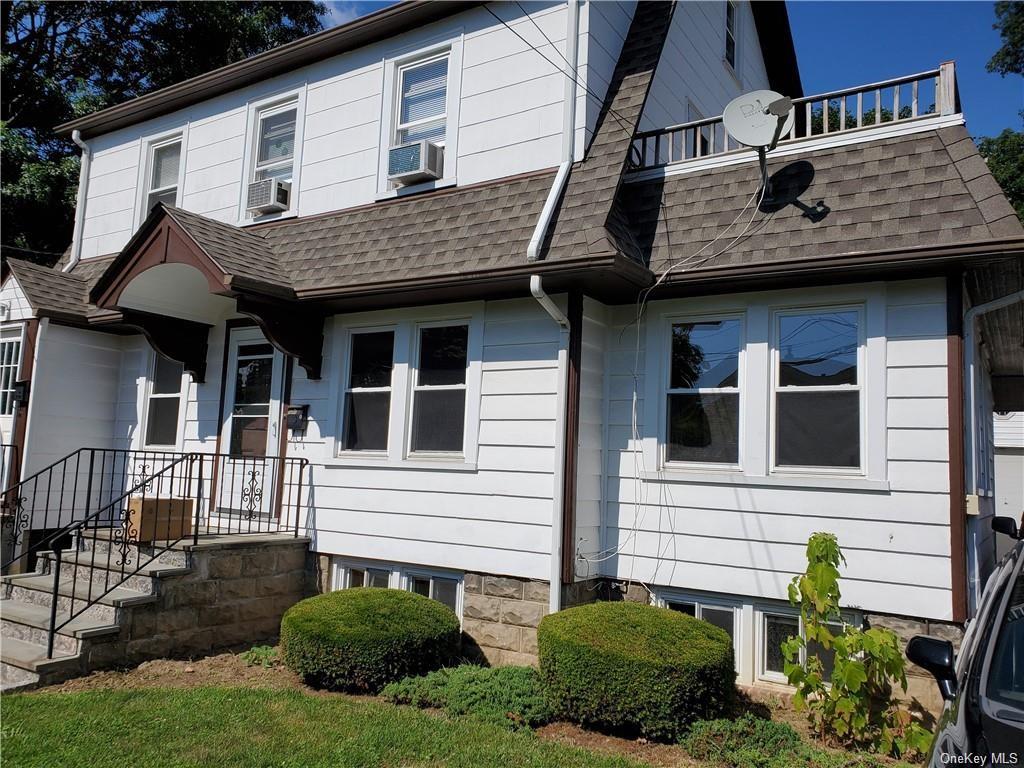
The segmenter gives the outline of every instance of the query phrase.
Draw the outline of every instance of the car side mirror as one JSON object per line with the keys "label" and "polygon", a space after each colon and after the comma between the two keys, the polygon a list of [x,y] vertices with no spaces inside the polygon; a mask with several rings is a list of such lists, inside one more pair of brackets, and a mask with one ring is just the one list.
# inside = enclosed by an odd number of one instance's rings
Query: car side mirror
{"label": "car side mirror", "polygon": [[1016,522],[1013,518],[1005,516],[997,516],[992,518],[992,528],[994,532],[1004,534],[1016,540],[1020,538],[1018,527]]}
{"label": "car side mirror", "polygon": [[943,700],[950,701],[955,698],[957,690],[957,683],[954,664],[954,650],[952,645],[949,641],[927,636],[918,635],[912,638],[907,645],[906,654],[911,661],[932,674],[938,684]]}

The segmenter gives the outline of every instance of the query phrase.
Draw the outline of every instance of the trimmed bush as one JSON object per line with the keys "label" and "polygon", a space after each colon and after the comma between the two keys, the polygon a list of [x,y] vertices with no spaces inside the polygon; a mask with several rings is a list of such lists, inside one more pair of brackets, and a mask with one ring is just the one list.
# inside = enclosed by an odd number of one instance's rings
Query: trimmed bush
{"label": "trimmed bush", "polygon": [[331,689],[374,693],[387,683],[411,675],[421,674],[449,663],[459,651],[460,623],[452,610],[437,602],[407,591],[375,588],[354,588],[319,595],[297,603],[283,615],[281,629],[281,656],[285,664],[311,685]]}
{"label": "trimmed bush", "polygon": [[539,673],[531,667],[514,667],[485,668],[473,665],[463,665],[458,667],[441,669],[419,677],[410,677],[386,686],[382,692],[384,698],[395,703],[442,709],[453,717],[465,715],[513,729],[543,725],[551,719],[551,713],[543,692]]}
{"label": "trimmed bush", "polygon": [[540,668],[547,695],[556,715],[591,727],[660,740],[677,740],[691,721],[718,717],[732,711],[735,698],[734,654],[726,631],[682,613],[632,602],[601,602],[565,610],[545,617],[538,628]]}

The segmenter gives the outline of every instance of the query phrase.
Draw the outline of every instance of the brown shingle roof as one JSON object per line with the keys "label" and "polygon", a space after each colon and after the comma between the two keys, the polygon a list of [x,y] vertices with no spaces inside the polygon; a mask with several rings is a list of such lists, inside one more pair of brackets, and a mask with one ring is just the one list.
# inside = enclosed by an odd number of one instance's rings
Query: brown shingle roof
{"label": "brown shingle roof", "polygon": [[[961,244],[989,239],[1022,237],[1024,230],[963,127],[959,126],[769,159],[769,172],[774,177],[774,194],[781,204],[761,206],[748,233],[721,255],[707,259],[739,233],[748,218],[748,214],[711,248],[672,279],[683,280],[711,269],[807,261],[847,254]],[[729,225],[759,186],[757,162],[624,185],[621,198],[628,212],[646,263],[658,274],[670,264],[691,256]],[[828,207],[822,219],[814,221],[815,207]]]}
{"label": "brown shingle roof", "polygon": [[88,310],[88,293],[90,282],[83,277],[59,271],[52,268],[17,259],[9,258],[5,262],[13,274],[31,306],[38,315],[78,320],[84,318]]}
{"label": "brown shingle roof", "polygon": [[636,258],[636,248],[623,212],[616,204],[616,196],[630,149],[668,32],[675,3],[646,2],[638,3],[589,146],[584,160],[573,167],[558,211],[552,223],[545,258],[554,259],[616,251]]}

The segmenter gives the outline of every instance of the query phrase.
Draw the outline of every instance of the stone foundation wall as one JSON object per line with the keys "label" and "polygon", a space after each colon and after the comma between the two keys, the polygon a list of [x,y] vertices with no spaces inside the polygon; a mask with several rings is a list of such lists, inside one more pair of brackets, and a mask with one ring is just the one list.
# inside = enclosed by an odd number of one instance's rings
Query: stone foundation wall
{"label": "stone foundation wall", "polygon": [[98,645],[91,649],[90,666],[95,667],[169,657],[188,658],[224,649],[274,641],[279,635],[281,616],[291,606],[313,592],[313,556],[307,551],[308,540],[223,546],[201,545],[190,553],[190,573],[160,580],[158,602],[132,608],[116,642]]}
{"label": "stone foundation wall", "polygon": [[537,665],[537,625],[548,612],[549,598],[549,583],[543,581],[474,573],[466,573],[464,578],[463,614],[464,650],[467,656],[478,656],[491,665]]}
{"label": "stone foundation wall", "polygon": [[[941,622],[878,614],[866,614],[864,618],[867,626],[885,628],[894,632],[900,640],[901,646],[905,649],[908,641],[915,635],[929,635],[950,641],[958,652],[964,634],[963,629],[957,625]],[[905,695],[897,689],[897,696],[907,702],[911,709],[937,717],[942,712],[943,702],[933,675],[907,660],[908,689]]]}

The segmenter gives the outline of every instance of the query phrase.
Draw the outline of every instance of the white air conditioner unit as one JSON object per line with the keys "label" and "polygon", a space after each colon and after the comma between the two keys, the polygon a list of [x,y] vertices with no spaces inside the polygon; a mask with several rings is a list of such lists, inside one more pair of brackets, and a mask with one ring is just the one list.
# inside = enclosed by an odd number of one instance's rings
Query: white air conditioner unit
{"label": "white air conditioner unit", "polygon": [[291,184],[274,178],[268,178],[252,182],[248,185],[246,211],[260,213],[270,213],[287,211],[289,207]]}
{"label": "white air conditioner unit", "polygon": [[444,151],[442,147],[428,140],[422,140],[389,148],[388,180],[397,184],[405,185],[442,178],[443,173]]}

